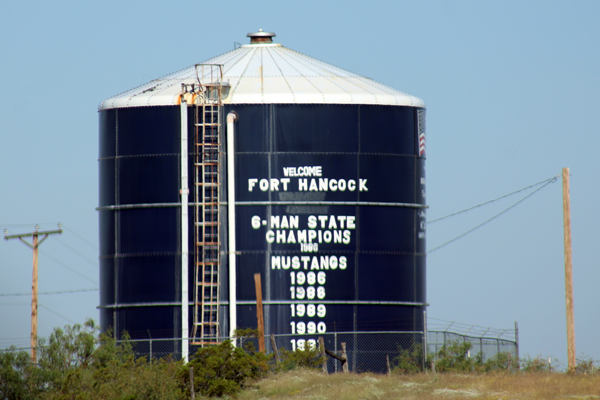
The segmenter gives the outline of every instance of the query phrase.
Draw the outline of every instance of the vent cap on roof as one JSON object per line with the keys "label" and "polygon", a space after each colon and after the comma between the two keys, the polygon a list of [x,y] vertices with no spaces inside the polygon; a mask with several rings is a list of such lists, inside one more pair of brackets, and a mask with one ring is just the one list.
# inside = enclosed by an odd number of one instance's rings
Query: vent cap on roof
{"label": "vent cap on roof", "polygon": [[273,42],[272,38],[277,35],[276,34],[271,32],[265,32],[261,29],[260,28],[258,32],[253,32],[246,34],[248,35],[246,36],[251,38],[250,44],[266,43],[273,43]]}

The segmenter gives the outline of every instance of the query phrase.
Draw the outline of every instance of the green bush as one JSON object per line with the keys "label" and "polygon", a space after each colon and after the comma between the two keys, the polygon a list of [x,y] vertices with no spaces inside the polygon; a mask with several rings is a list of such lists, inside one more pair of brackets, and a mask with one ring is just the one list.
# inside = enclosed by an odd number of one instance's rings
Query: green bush
{"label": "green bush", "polygon": [[266,375],[269,371],[268,356],[259,352],[251,353],[239,347],[233,347],[230,341],[226,341],[220,344],[199,349],[192,357],[189,363],[181,368],[179,374],[179,379],[182,384],[182,389],[190,396],[189,368],[193,366],[194,384],[195,392],[209,397],[228,395],[234,395],[254,381]]}
{"label": "green bush", "polygon": [[289,351],[285,349],[280,349],[279,352],[280,362],[276,369],[278,371],[287,371],[300,368],[305,368],[312,369],[321,368],[324,361],[320,351],[316,349],[311,349],[308,345],[303,349],[297,349],[294,351]]}
{"label": "green bush", "polygon": [[442,347],[435,356],[436,370],[438,372],[466,372],[475,370],[477,366],[482,364],[481,359],[481,353],[472,358],[470,356],[470,349],[472,348],[472,344],[468,342],[453,341],[443,346]]}
{"label": "green bush", "polygon": [[424,363],[423,345],[419,343],[412,343],[408,349],[402,348],[399,349],[399,355],[392,360],[392,372],[406,374],[415,374],[423,371]]}
{"label": "green bush", "polygon": [[599,369],[594,360],[587,356],[583,355],[577,358],[576,363],[575,373],[582,374],[595,374],[599,372]]}
{"label": "green bush", "polygon": [[535,358],[526,357],[522,359],[520,363],[521,365],[521,370],[524,372],[550,372],[553,368],[556,370],[558,367],[558,363],[556,359],[553,367],[549,360],[543,359],[539,356]]}
{"label": "green bush", "polygon": [[499,371],[505,371],[516,370],[519,366],[519,360],[514,356],[510,353],[502,352],[497,354],[483,363],[477,366],[477,370],[484,372]]}

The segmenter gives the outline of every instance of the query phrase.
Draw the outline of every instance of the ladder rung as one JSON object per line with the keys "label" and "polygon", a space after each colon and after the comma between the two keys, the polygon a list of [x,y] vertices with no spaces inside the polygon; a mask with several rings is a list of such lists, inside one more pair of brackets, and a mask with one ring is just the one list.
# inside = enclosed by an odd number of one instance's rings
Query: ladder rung
{"label": "ladder rung", "polygon": [[193,341],[189,344],[196,346],[214,345],[218,345],[222,343],[218,341],[203,341],[197,342]]}
{"label": "ladder rung", "polygon": [[206,266],[211,265],[217,265],[220,263],[216,262],[197,262],[196,264],[197,266],[206,265]]}

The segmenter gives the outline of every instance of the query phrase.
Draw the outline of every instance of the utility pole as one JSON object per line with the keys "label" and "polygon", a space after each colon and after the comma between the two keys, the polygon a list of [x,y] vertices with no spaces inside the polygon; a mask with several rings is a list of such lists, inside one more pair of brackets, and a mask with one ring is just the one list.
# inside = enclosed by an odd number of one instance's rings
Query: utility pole
{"label": "utility pole", "polygon": [[[62,234],[61,224],[59,222],[58,226],[59,230],[49,231],[39,231],[39,226],[36,225],[34,232],[21,234],[9,235],[6,229],[4,239],[7,240],[17,238],[27,246],[33,249],[33,263],[32,286],[31,328],[31,359],[33,363],[37,363],[37,325],[38,303],[38,248],[47,237],[52,234]],[[31,244],[23,238],[32,236],[33,240],[33,244]],[[39,239],[39,235],[45,235],[40,241]]]}
{"label": "utility pole", "polygon": [[562,172],[563,190],[563,206],[564,228],[564,242],[565,264],[565,277],[566,299],[567,329],[568,351],[568,368],[569,372],[574,372],[576,367],[575,333],[574,326],[573,284],[572,267],[571,225],[570,208],[569,168],[563,168]]}

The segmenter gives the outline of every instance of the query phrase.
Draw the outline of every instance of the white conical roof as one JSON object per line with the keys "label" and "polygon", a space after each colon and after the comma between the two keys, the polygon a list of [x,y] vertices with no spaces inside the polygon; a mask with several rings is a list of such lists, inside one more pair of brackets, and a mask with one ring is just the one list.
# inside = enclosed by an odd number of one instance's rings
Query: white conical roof
{"label": "white conical roof", "polygon": [[[230,85],[228,96],[223,100],[223,104],[357,104],[390,105],[425,107],[423,100],[364,77],[315,59],[275,43],[258,43],[249,44],[205,61],[201,64],[223,64],[223,81]],[[105,109],[179,104],[182,90],[182,83],[192,84],[197,82],[197,70],[195,65],[180,71],[152,81],[104,101],[99,106],[100,111]]]}

